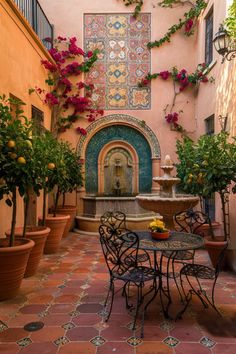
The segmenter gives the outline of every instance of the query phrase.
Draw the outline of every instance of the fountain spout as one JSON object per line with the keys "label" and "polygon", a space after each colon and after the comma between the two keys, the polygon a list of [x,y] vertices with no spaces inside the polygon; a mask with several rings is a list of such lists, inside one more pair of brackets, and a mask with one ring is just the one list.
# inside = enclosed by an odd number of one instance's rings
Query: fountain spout
{"label": "fountain spout", "polygon": [[171,159],[169,155],[166,155],[165,159],[164,160],[164,165],[161,166],[161,170],[162,169],[164,173],[162,177],[155,177],[154,176],[153,181],[158,183],[160,186],[160,195],[164,197],[175,197],[175,187],[180,181],[180,179],[171,175],[171,173],[174,168],[174,166]]}

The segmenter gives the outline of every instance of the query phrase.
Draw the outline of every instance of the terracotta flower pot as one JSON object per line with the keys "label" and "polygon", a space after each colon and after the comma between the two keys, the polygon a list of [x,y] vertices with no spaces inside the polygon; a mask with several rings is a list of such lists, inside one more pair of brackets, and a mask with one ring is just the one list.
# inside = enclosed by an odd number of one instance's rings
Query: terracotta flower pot
{"label": "terracotta flower pot", "polygon": [[58,206],[57,210],[59,214],[68,215],[71,217],[68,220],[63,233],[63,238],[67,236],[69,232],[69,231],[73,229],[74,221],[76,214],[77,207],[72,205],[66,205],[62,206]]}
{"label": "terracotta flower pot", "polygon": [[15,296],[16,296],[21,284],[25,271],[30,253],[34,245],[34,241],[27,239],[15,239],[15,244],[12,248],[8,246],[9,242],[6,238],[2,238],[4,239],[0,239],[0,301],[13,298]]}
{"label": "terracotta flower pot", "polygon": [[226,246],[227,242],[228,241],[225,241],[223,236],[219,236],[221,237],[216,237],[216,239],[213,239],[209,237],[205,237],[204,240],[205,243],[205,247],[208,252],[210,259],[214,268],[215,268],[218,260],[219,255],[222,249]]}
{"label": "terracotta flower pot", "polygon": [[160,233],[162,232],[159,232],[151,231],[151,236],[153,239],[160,240],[168,239],[170,235],[169,229],[168,231],[164,232]]}
{"label": "terracotta flower pot", "polygon": [[46,226],[50,228],[50,231],[45,244],[44,251],[45,254],[51,254],[55,253],[59,250],[60,244],[65,227],[67,222],[70,217],[69,215],[61,215],[57,214],[55,217],[51,214],[46,217]]}
{"label": "terracotta flower pot", "polygon": [[[40,260],[42,257],[45,244],[47,238],[50,231],[50,228],[42,226],[31,226],[26,228],[26,238],[33,240],[35,244],[30,254],[25,272],[24,277],[28,277],[33,275],[36,273]],[[22,237],[23,229],[24,228],[20,227],[15,229],[15,236],[20,237]],[[9,237],[11,231],[7,231],[5,236]]]}

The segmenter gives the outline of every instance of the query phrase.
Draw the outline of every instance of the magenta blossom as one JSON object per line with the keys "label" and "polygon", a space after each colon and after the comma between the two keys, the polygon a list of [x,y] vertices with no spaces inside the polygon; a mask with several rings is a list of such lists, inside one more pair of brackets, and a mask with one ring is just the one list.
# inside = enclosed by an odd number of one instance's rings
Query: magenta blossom
{"label": "magenta blossom", "polygon": [[163,80],[167,80],[168,79],[170,74],[169,71],[163,71],[159,73],[159,74]]}
{"label": "magenta blossom", "polygon": [[187,32],[187,34],[191,32],[192,28],[194,23],[192,19],[190,17],[190,20],[189,18],[185,24],[185,29],[184,30],[186,34]]}
{"label": "magenta blossom", "polygon": [[76,128],[77,133],[79,133],[84,136],[87,135],[87,131],[83,128],[79,127]]}
{"label": "magenta blossom", "polygon": [[90,58],[93,56],[93,52],[92,51],[88,51],[86,55],[89,59]]}
{"label": "magenta blossom", "polygon": [[65,37],[59,36],[56,38],[60,41],[66,41],[68,39]]}
{"label": "magenta blossom", "polygon": [[41,60],[42,65],[48,70],[52,73],[57,71],[57,66],[46,60]]}
{"label": "magenta blossom", "polygon": [[53,93],[47,93],[45,97],[45,103],[47,103],[52,106],[59,104],[59,102],[57,98]]}
{"label": "magenta blossom", "polygon": [[49,52],[53,58],[57,63],[64,63],[65,61],[64,57],[60,54],[56,48],[51,48],[49,51]]}
{"label": "magenta blossom", "polygon": [[179,118],[179,116],[177,112],[172,112],[174,113],[170,113],[165,116],[166,121],[171,124],[172,123],[177,123],[177,122]]}

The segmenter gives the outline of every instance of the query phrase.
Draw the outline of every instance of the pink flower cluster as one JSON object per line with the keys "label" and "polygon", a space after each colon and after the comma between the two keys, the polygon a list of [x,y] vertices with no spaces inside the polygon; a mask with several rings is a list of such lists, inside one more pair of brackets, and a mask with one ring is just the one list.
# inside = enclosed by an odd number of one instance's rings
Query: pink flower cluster
{"label": "pink flower cluster", "polygon": [[[80,113],[85,114],[86,118],[91,122],[95,120],[99,115],[103,115],[103,110],[93,108],[91,98],[94,87],[92,83],[87,84],[82,81],[75,84],[68,78],[72,75],[78,76],[83,72],[88,72],[91,66],[96,59],[94,51],[89,50],[86,54],[82,49],[77,46],[77,41],[76,37],[69,38],[58,36],[54,42],[55,46],[50,49],[49,52],[54,61],[42,60],[42,64],[49,73],[48,79],[44,81],[52,88],[50,92],[47,93],[43,90],[36,87],[35,90],[39,95],[43,95],[44,102],[51,106],[59,106],[59,116],[62,116],[56,124],[60,133],[64,132],[69,128],[81,117]],[[84,62],[74,60],[73,62],[66,63],[66,60],[77,57],[77,56],[81,56],[85,58]],[[86,135],[86,130],[80,127],[76,130],[81,134]],[[72,113],[66,114],[67,109],[72,109]],[[80,90],[84,89],[84,94],[81,96]],[[63,43],[63,48],[59,48],[62,41]],[[50,41],[52,43],[51,38]]]}
{"label": "pink flower cluster", "polygon": [[53,48],[50,49],[49,52],[56,63],[61,64],[65,62],[65,58],[63,54],[62,56],[62,53],[59,52],[58,49],[57,49],[53,47]]}
{"label": "pink flower cluster", "polygon": [[79,64],[77,62],[73,62],[73,63],[66,65],[62,70],[61,68],[61,73],[63,76],[72,75],[80,75],[81,73],[80,68],[81,68]]}
{"label": "pink flower cluster", "polygon": [[170,74],[171,73],[167,70],[165,71],[163,71],[159,73],[159,75],[163,80],[167,80],[169,78]]}
{"label": "pink flower cluster", "polygon": [[46,69],[50,71],[52,73],[57,71],[57,66],[50,62],[46,60],[41,60],[41,63],[45,68]]}
{"label": "pink flower cluster", "polygon": [[167,123],[171,124],[171,123],[175,124],[177,123],[179,118],[179,114],[176,112],[172,112],[174,113],[170,113],[165,116],[165,118],[167,122]]}
{"label": "pink flower cluster", "polygon": [[80,48],[76,45],[76,41],[77,41],[76,37],[73,37],[69,39],[70,44],[69,45],[68,49],[70,53],[70,54],[75,55],[80,55],[84,56],[85,54],[85,52]]}
{"label": "pink flower cluster", "polygon": [[68,109],[71,104],[74,108],[75,113],[79,112],[82,113],[86,111],[88,107],[89,106],[91,105],[91,101],[86,97],[80,97],[76,95],[75,96],[71,96],[67,98],[63,106],[66,109]]}
{"label": "pink flower cluster", "polygon": [[177,74],[176,78],[177,80],[180,84],[180,91],[183,91],[189,84],[188,74],[186,70],[184,69],[183,69]]}
{"label": "pink flower cluster", "polygon": [[187,35],[189,35],[193,29],[194,22],[191,18],[186,21],[184,30]]}
{"label": "pink flower cluster", "polygon": [[87,131],[83,128],[79,127],[76,128],[77,133],[79,133],[84,136],[87,135]]}
{"label": "pink flower cluster", "polygon": [[58,98],[52,93],[47,93],[45,96],[45,103],[46,103],[52,106],[59,104]]}

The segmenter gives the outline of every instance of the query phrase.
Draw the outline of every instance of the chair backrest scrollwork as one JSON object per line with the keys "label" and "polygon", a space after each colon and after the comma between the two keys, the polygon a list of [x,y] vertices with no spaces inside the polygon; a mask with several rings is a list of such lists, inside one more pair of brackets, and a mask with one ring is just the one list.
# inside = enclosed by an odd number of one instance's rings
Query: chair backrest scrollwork
{"label": "chair backrest scrollwork", "polygon": [[174,214],[174,222],[176,226],[177,231],[181,231],[189,233],[200,234],[201,236],[201,232],[200,227],[205,224],[210,224],[210,220],[207,214],[202,213],[204,212],[199,211],[195,211],[192,209],[188,209],[188,210]]}
{"label": "chair backrest scrollwork", "polygon": [[132,268],[137,266],[137,257],[139,245],[139,240],[138,235],[131,231],[123,228],[123,232],[116,233],[108,226],[104,225],[100,225],[99,230],[100,237],[100,241],[105,259],[107,265],[111,276],[120,276],[125,274]]}

